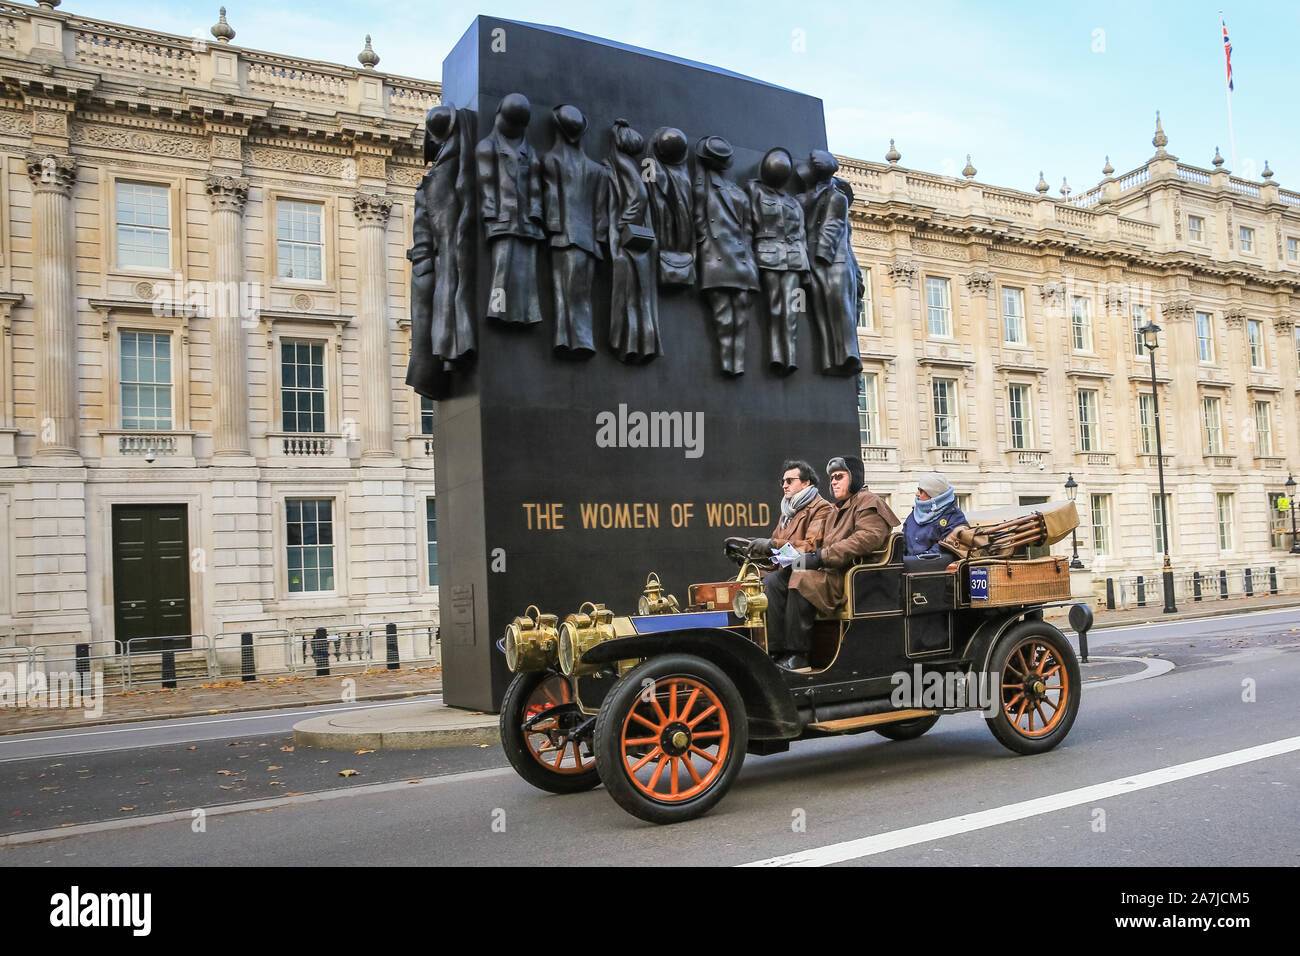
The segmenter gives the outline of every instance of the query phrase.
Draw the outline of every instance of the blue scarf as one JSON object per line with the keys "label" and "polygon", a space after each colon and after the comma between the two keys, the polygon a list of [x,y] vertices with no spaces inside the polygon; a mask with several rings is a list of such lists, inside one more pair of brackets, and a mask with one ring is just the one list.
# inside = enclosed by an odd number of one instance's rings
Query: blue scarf
{"label": "blue scarf", "polygon": [[926,525],[938,518],[941,513],[955,501],[955,492],[951,487],[941,495],[925,500],[916,499],[912,515],[915,521],[921,525]]}

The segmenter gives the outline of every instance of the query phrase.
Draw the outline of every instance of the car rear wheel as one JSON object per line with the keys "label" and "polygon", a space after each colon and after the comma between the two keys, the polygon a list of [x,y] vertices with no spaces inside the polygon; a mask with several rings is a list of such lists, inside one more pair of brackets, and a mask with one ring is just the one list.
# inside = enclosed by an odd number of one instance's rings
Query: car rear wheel
{"label": "car rear wheel", "polygon": [[716,805],[741,770],[748,742],[747,718],[741,696],[728,676],[712,663],[690,655],[680,654],[651,658],[620,679],[603,702],[595,726],[596,763],[607,790],[620,806],[638,818],[655,823],[674,823],[696,818]]}
{"label": "car rear wheel", "polygon": [[902,741],[916,739],[923,735],[936,724],[940,716],[936,714],[884,725],[875,729],[877,733],[891,740]]}
{"label": "car rear wheel", "polygon": [[500,731],[503,747],[510,763],[523,779],[540,789],[563,794],[590,790],[600,782],[589,741],[584,755],[582,742],[571,738],[571,731],[586,718],[577,708],[568,678],[550,671],[530,671],[517,674],[506,691],[500,717]]}
{"label": "car rear wheel", "polygon": [[999,640],[992,656],[992,673],[997,676],[999,703],[996,713],[985,718],[991,730],[1002,744],[1019,754],[1035,754],[1048,751],[1060,743],[1070,731],[1078,710],[1081,685],[1080,669],[1073,649],[1058,629],[1041,622],[1029,622],[1013,629]]}

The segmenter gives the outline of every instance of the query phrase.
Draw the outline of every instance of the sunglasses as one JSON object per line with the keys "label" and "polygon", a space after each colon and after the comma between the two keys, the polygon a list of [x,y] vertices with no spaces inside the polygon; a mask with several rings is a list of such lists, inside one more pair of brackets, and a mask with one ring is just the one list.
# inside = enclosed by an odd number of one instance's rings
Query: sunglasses
{"label": "sunglasses", "polygon": [[842,472],[837,472],[830,475],[830,481],[836,481],[845,480],[849,478],[848,473]]}
{"label": "sunglasses", "polygon": [[802,480],[797,477],[783,477],[781,482],[783,486],[792,483]]}

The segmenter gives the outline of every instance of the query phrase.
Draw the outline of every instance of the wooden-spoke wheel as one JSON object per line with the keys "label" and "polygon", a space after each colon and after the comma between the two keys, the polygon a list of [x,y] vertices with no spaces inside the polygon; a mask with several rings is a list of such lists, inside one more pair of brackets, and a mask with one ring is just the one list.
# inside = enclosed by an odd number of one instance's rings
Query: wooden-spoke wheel
{"label": "wooden-spoke wheel", "polygon": [[572,738],[572,732],[586,717],[578,710],[569,679],[548,670],[518,673],[508,688],[502,705],[500,728],[503,747],[512,766],[528,783],[557,794],[589,790],[600,782],[589,738],[585,741]]}
{"label": "wooden-spoke wheel", "polygon": [[1057,745],[1069,732],[1078,711],[1081,678],[1077,659],[1071,646],[1056,628],[1037,621],[1014,629],[1000,640],[993,654],[993,670],[997,676],[1000,696],[998,712],[986,719],[998,740],[1016,752],[1030,754],[1043,752]]}
{"label": "wooden-spoke wheel", "polygon": [[658,823],[680,822],[701,815],[719,801],[741,768],[748,741],[747,721],[739,694],[730,679],[712,663],[687,655],[669,655],[642,663],[617,683],[601,707],[596,726],[596,758],[605,785],[617,802],[636,817]]}

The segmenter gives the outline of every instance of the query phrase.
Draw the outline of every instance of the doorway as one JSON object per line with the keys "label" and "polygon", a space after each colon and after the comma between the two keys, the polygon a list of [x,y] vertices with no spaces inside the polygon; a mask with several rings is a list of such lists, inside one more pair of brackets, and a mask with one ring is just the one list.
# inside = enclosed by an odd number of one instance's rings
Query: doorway
{"label": "doorway", "polygon": [[184,650],[191,648],[191,628],[187,523],[187,506],[183,504],[115,504],[112,508],[112,557],[115,633],[117,641],[136,640],[129,648],[133,651]]}

